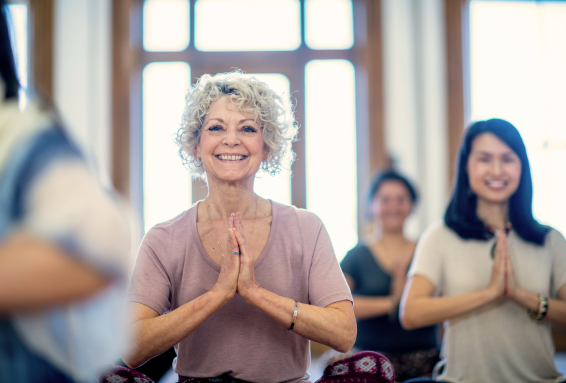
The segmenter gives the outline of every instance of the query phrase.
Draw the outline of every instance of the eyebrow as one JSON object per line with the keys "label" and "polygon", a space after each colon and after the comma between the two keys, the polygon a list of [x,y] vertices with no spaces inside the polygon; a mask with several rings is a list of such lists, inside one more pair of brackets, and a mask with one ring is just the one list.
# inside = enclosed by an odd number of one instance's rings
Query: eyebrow
{"label": "eyebrow", "polygon": [[[210,118],[209,121],[214,120],[220,121],[220,122],[224,123],[224,120],[221,118]],[[249,118],[247,119],[242,119],[238,122],[241,123],[246,121],[250,121],[255,122],[255,120]]]}
{"label": "eyebrow", "polygon": [[[493,153],[485,151],[476,151],[475,154],[480,155],[487,155],[489,156],[494,155]],[[499,153],[502,155],[514,155],[515,153],[511,150],[503,153]],[[497,155],[497,154],[498,153],[494,154]]]}

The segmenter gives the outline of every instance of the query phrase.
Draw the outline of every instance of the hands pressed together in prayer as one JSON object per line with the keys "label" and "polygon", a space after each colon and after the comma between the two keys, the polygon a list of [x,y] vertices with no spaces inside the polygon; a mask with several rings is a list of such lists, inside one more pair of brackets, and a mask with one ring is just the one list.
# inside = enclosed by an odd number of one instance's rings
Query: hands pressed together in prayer
{"label": "hands pressed together in prayer", "polygon": [[229,220],[229,233],[227,249],[232,249],[224,257],[222,261],[220,274],[215,287],[227,295],[230,300],[237,292],[247,302],[250,296],[253,291],[259,288],[259,284],[256,282],[254,274],[254,259],[248,248],[247,242],[244,233],[241,212],[231,213]]}
{"label": "hands pressed together in prayer", "polygon": [[525,293],[535,295],[534,293],[530,293],[520,287],[517,283],[515,278],[513,266],[511,262],[505,231],[501,231],[497,233],[496,245],[494,255],[494,260],[490,282],[488,289],[493,293],[495,298],[502,296],[507,296],[523,306],[530,308],[531,305],[525,303],[523,297]]}

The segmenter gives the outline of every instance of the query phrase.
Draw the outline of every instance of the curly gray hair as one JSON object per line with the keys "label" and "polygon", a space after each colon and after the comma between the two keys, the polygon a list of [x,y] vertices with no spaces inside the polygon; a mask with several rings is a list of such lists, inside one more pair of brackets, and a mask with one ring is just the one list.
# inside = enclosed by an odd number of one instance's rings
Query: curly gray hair
{"label": "curly gray hair", "polygon": [[179,147],[179,153],[184,165],[188,167],[195,178],[205,177],[202,160],[195,158],[196,150],[201,138],[203,123],[212,103],[221,97],[226,96],[244,115],[251,116],[260,124],[264,143],[269,148],[269,154],[267,160],[262,162],[261,169],[272,176],[278,174],[283,169],[290,171],[291,165],[295,158],[295,154],[292,150],[292,142],[296,141],[298,125],[294,117],[294,107],[290,102],[287,106],[282,97],[278,95],[264,83],[251,76],[246,76],[240,70],[232,72],[213,75],[203,75],[187,92],[185,109],[182,118],[181,126],[176,135],[175,140]]}

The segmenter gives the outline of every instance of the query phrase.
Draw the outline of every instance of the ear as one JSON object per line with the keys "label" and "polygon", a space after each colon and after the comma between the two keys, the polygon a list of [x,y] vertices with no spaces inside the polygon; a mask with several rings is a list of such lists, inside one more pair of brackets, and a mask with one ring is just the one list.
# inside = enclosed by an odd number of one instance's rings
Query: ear
{"label": "ear", "polygon": [[262,161],[266,162],[269,157],[270,151],[270,150],[268,146],[264,144],[263,150],[262,153]]}
{"label": "ear", "polygon": [[195,152],[194,151],[193,156],[196,160],[198,158],[202,158],[201,149],[201,145],[199,144],[201,143],[197,144]]}

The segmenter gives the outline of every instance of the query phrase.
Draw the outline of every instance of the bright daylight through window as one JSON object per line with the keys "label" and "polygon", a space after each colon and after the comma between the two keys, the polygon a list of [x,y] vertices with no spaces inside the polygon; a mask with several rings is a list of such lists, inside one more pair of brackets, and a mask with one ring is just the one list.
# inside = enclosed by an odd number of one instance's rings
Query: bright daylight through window
{"label": "bright daylight through window", "polygon": [[[260,171],[255,182],[255,191],[262,197],[290,205],[293,199],[292,191],[302,187],[307,208],[322,219],[331,237],[338,259],[342,259],[345,253],[357,243],[357,192],[355,71],[351,62],[343,59],[307,60],[304,52],[311,50],[348,50],[354,45],[352,0],[304,0],[304,14],[302,16],[300,0],[199,0],[195,2],[184,0],[146,0],[144,4],[144,48],[148,58],[155,52],[172,52],[171,57],[186,58],[186,62],[149,62],[143,73],[143,146],[144,214],[146,230],[157,223],[173,218],[191,205],[191,188],[188,171],[182,168],[172,136],[180,126],[186,91],[195,78],[191,78],[191,71],[209,73],[206,65],[197,70],[190,57],[217,54],[207,52],[222,52],[226,72],[232,70],[236,61],[245,72],[247,52],[276,51],[280,58],[283,52],[297,50],[302,44],[304,49],[289,53],[288,62],[293,62],[300,58],[305,63],[288,69],[286,73],[274,70],[267,64],[253,62],[253,68],[259,68],[264,73],[248,73],[264,82],[298,108],[305,152],[291,170],[296,170],[298,165],[306,170],[306,184],[293,184],[293,176],[286,172],[273,177]],[[304,95],[305,105],[297,105],[296,94]],[[301,20],[304,16],[304,41],[301,41]],[[194,12],[194,26],[190,25],[190,12]],[[236,27],[234,20],[253,20],[253,22],[238,22]]]}
{"label": "bright daylight through window", "polygon": [[566,2],[507,1],[503,2],[471,1],[471,65],[472,119],[477,120],[498,117],[508,120],[518,128],[527,146],[534,186],[534,199],[533,208],[535,217],[543,223],[550,225],[566,234],[566,218],[563,213],[566,209],[564,168],[566,161],[566,80],[566,7]]}

